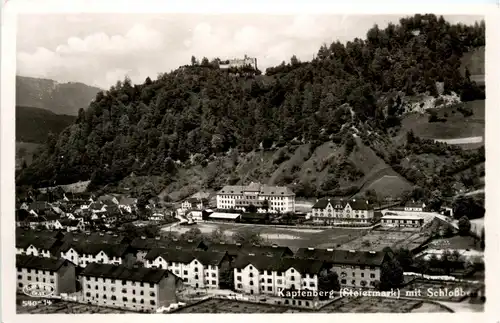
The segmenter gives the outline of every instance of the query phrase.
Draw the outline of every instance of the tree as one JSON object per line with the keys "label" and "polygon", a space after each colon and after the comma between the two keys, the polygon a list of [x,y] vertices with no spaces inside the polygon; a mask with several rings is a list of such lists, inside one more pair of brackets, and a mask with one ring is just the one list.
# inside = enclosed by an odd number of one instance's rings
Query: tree
{"label": "tree", "polygon": [[332,270],[324,270],[320,272],[318,279],[318,290],[321,291],[326,292],[335,291],[339,291],[341,287],[340,285],[339,278],[336,272]]}
{"label": "tree", "polygon": [[251,204],[249,205],[245,208],[246,210],[246,212],[251,213],[256,213],[257,211],[257,207],[255,205]]}
{"label": "tree", "polygon": [[382,251],[386,253],[386,258],[381,267],[380,282],[380,290],[389,290],[392,288],[396,288],[400,287],[404,280],[404,272],[402,267],[391,248],[387,247]]}
{"label": "tree", "polygon": [[413,264],[413,255],[410,250],[409,250],[405,248],[401,248],[396,251],[395,256],[396,259],[404,270],[409,270],[410,268]]}
{"label": "tree", "polygon": [[193,55],[191,58],[191,65],[193,66],[198,65],[198,63],[196,57]]}
{"label": "tree", "polygon": [[467,216],[463,216],[459,219],[458,224],[458,230],[459,234],[463,236],[468,235],[470,234],[471,224]]}
{"label": "tree", "polygon": [[252,244],[261,245],[264,243],[264,239],[261,237],[259,233],[250,231],[239,231],[234,234],[233,235],[232,237],[235,243],[246,244]]}
{"label": "tree", "polygon": [[210,241],[213,243],[225,243],[227,242],[227,238],[225,234],[222,230],[221,228],[217,228],[216,230],[212,231],[210,238]]}
{"label": "tree", "polygon": [[186,240],[184,241],[191,240],[197,240],[203,238],[203,236],[201,230],[198,228],[191,228],[191,229],[181,235],[181,239]]}
{"label": "tree", "polygon": [[227,289],[235,291],[233,290],[235,289],[234,282],[234,272],[235,271],[230,268],[226,269],[228,270],[223,270],[220,272],[219,279],[219,285],[221,289]]}

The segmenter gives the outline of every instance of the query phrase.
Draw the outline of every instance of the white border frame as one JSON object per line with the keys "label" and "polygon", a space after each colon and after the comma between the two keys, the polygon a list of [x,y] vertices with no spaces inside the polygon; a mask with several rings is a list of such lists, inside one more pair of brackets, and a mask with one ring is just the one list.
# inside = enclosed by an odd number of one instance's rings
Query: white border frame
{"label": "white border frame", "polygon": [[[47,13],[80,12],[93,13],[102,12],[125,13],[181,12],[213,14],[218,13],[241,13],[286,14],[302,13],[319,14],[329,13],[350,14],[412,14],[418,12],[430,12],[438,14],[474,14],[486,16],[486,71],[487,96],[485,140],[488,158],[486,162],[487,174],[486,208],[489,216],[485,219],[486,227],[486,258],[487,301],[484,313],[436,314],[376,314],[364,318],[386,320],[391,317],[404,315],[404,319],[421,323],[422,319],[436,321],[451,318],[469,323],[473,320],[480,319],[498,322],[500,315],[495,315],[496,311],[495,305],[500,303],[498,296],[499,267],[497,258],[500,253],[498,234],[494,228],[498,228],[499,221],[496,213],[499,209],[495,202],[495,194],[498,185],[494,178],[498,179],[499,152],[494,141],[496,127],[493,122],[500,119],[499,105],[500,97],[499,66],[497,62],[499,56],[498,34],[500,30],[499,11],[493,0],[475,4],[471,1],[448,0],[437,3],[431,0],[405,3],[393,0],[379,1],[361,0],[354,3],[346,1],[309,1],[261,0],[248,1],[243,8],[241,1],[215,0],[152,1],[64,0],[59,1],[53,0],[5,0],[3,4],[1,38],[1,108],[0,112],[1,182],[0,200],[1,214],[1,269],[2,322],[54,322],[68,320],[64,315],[15,315],[15,298],[11,297],[15,289],[14,209],[15,205],[14,161],[15,147],[15,109],[16,13]],[[154,315],[128,314],[87,314],[70,316],[74,322],[84,322],[88,320],[116,320],[120,322],[132,322],[139,319],[162,322],[166,319],[172,321],[196,321],[208,318],[231,322],[255,322],[263,319],[286,320],[290,322],[304,322],[311,315],[326,322],[336,320],[357,322],[360,315],[340,314],[284,314],[285,316],[255,314],[251,315],[233,314],[217,315],[172,315],[165,317]]]}

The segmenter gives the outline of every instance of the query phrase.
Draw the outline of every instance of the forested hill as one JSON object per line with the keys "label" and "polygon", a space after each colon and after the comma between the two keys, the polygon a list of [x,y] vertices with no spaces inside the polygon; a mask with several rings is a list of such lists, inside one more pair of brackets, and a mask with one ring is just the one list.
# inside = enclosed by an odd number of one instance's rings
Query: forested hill
{"label": "forested hill", "polygon": [[20,106],[16,106],[16,141],[35,143],[45,143],[48,137],[49,133],[58,134],[74,122],[76,118],[73,116],[63,115],[59,115],[45,109]]}
{"label": "forested hill", "polygon": [[80,108],[86,108],[100,89],[96,87],[90,86],[80,83],[59,83],[53,80],[19,76],[16,76],[16,105],[40,108],[50,111],[57,114],[70,115],[75,116]]}
{"label": "forested hill", "polygon": [[435,82],[444,82],[444,94],[455,92],[465,100],[484,98],[484,93],[459,70],[461,58],[465,53],[485,44],[485,22],[473,26],[453,25],[433,15],[417,15],[410,18],[401,19],[399,24],[380,29],[376,26],[368,31],[366,39],[355,39],[344,45],[338,42],[322,46],[313,61],[303,63],[292,57],[290,62],[267,70],[264,76],[235,76],[208,64],[187,66],[159,76],[157,80],[148,79],[141,85],[132,85],[130,80],[119,81],[107,91],[98,94],[87,110],[80,109],[76,122],[57,137],[49,138],[45,151],[27,168],[20,173],[17,179],[19,185],[36,183],[41,186],[55,182],[62,184],[91,178],[94,186],[117,182],[132,172],[137,175],[172,177],[181,164],[186,165],[191,156],[208,162],[230,150],[246,153],[256,149],[310,142],[316,148],[323,142],[331,141],[348,149],[353,149],[352,134],[357,134],[366,144],[378,137],[379,146],[371,144],[378,154],[388,161],[399,158],[391,142],[388,129],[399,126],[401,97],[425,92],[438,97],[440,89]]}

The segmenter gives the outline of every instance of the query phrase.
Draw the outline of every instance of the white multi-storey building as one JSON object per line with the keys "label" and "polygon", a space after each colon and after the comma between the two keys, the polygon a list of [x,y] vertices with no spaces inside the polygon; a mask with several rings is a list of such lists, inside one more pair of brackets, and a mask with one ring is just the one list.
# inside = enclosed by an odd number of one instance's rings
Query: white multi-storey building
{"label": "white multi-storey building", "polygon": [[426,204],[422,202],[421,202],[409,201],[411,202],[407,202],[404,207],[404,210],[407,211],[423,212],[426,206]]}
{"label": "white multi-storey building", "polygon": [[355,225],[366,224],[368,225],[372,223],[374,219],[374,211],[373,206],[369,204],[366,200],[355,199],[349,200],[336,200],[328,198],[324,198],[316,201],[312,208],[312,219],[315,224],[323,224],[327,225],[342,224],[350,224]]}
{"label": "white multi-storey building", "polygon": [[284,290],[301,290],[318,291],[318,277],[322,271],[326,269],[324,262],[318,260],[291,258],[280,258],[258,255],[244,255],[237,257],[234,263],[234,282],[235,290],[247,294],[260,294],[277,295]]}
{"label": "white multi-storey building", "polygon": [[413,215],[409,215],[385,214],[381,219],[381,223],[382,227],[395,228],[413,228],[417,229],[422,227],[424,223],[424,218],[420,216]]}
{"label": "white multi-storey building", "polygon": [[182,281],[176,276],[166,269],[161,269],[137,267],[130,268],[123,265],[116,265],[92,263],[85,268],[80,275],[81,279],[83,296],[85,301],[94,304],[104,306],[111,306],[140,311],[153,311],[161,307],[167,307],[171,304],[177,302],[176,292],[182,287]]}
{"label": "white multi-storey building", "polygon": [[25,288],[32,288],[36,289],[50,287],[53,291],[53,295],[58,295],[61,293],[72,293],[76,291],[75,265],[64,259],[60,259],[34,256],[30,255],[16,255],[17,281],[17,290],[21,291]]}
{"label": "white multi-storey building", "polygon": [[164,249],[153,249],[145,257],[146,260],[145,267],[150,268],[154,268],[167,269],[180,278],[187,285],[197,288],[219,288],[220,278],[220,273],[229,269],[229,258],[225,252],[194,250],[172,249],[162,248]]}
{"label": "white multi-storey building", "polygon": [[294,257],[311,260],[320,260],[325,262],[330,270],[335,271],[339,278],[340,285],[344,287],[369,288],[375,288],[381,277],[381,269],[382,265],[386,259],[386,253],[383,252],[369,251],[341,250],[306,248],[299,248]]}
{"label": "white multi-storey building", "polygon": [[255,206],[259,212],[282,213],[295,212],[295,195],[288,187],[272,186],[253,182],[247,186],[226,186],[217,193],[217,209],[231,209],[244,210],[251,205]]}

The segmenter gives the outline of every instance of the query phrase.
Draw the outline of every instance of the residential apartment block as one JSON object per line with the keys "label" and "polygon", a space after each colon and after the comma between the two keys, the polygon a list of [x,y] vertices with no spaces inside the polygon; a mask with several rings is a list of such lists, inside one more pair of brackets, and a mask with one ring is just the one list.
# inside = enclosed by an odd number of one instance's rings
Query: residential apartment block
{"label": "residential apartment block", "polygon": [[30,255],[16,255],[17,283],[17,290],[21,291],[26,287],[30,285],[32,286],[37,283],[41,283],[41,286],[51,286],[54,291],[54,295],[58,295],[62,293],[72,293],[76,291],[75,265],[64,259],[59,259],[43,257],[39,257]]}
{"label": "residential apartment block", "polygon": [[251,205],[253,205],[257,207],[258,212],[280,213],[295,212],[295,195],[288,187],[273,186],[257,183],[252,183],[247,186],[224,186],[217,194],[217,209],[231,209],[244,210]]}
{"label": "residential apartment block", "polygon": [[380,279],[382,265],[386,260],[386,253],[382,252],[370,251],[340,250],[329,249],[299,248],[294,257],[305,259],[311,259],[311,261],[315,259],[324,261],[328,266],[328,268],[335,271],[338,275],[341,287],[375,288]]}
{"label": "residential apartment block", "polygon": [[368,225],[372,223],[374,219],[374,211],[373,206],[369,204],[366,200],[355,199],[349,200],[336,200],[328,198],[318,199],[312,208],[312,219],[315,224],[333,225],[338,224],[357,225],[364,224]]}
{"label": "residential apartment block", "polygon": [[176,276],[166,269],[162,269],[135,267],[131,268],[122,265],[118,265],[91,263],[84,269],[80,275],[81,279],[83,296],[86,302],[97,305],[119,307],[133,310],[152,311],[164,306],[168,306],[173,303],[177,302],[176,292],[182,287],[182,281]]}
{"label": "residential apartment block", "polygon": [[227,253],[223,252],[196,250],[170,249],[164,248],[162,249],[153,249],[145,256],[146,262],[145,266],[148,268],[154,268],[167,269],[183,280],[184,284],[197,288],[219,288],[221,272],[230,270],[229,259]]}
{"label": "residential apartment block", "polygon": [[324,262],[317,260],[290,258],[280,258],[258,255],[241,255],[234,260],[234,282],[235,290],[242,293],[251,294],[258,294],[279,295],[280,291],[291,289],[298,290],[318,291],[318,277],[321,271],[326,270]]}

